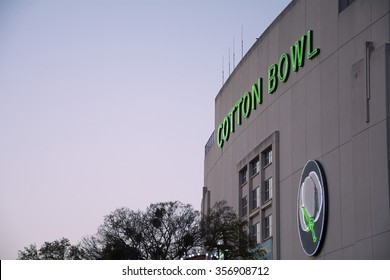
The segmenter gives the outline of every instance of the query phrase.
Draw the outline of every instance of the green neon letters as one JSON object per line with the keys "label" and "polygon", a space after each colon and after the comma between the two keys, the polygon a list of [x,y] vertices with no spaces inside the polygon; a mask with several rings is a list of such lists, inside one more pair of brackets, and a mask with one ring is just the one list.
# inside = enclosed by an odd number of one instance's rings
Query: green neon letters
{"label": "green neon letters", "polygon": [[308,51],[307,55],[308,59],[312,59],[313,58],[319,54],[319,48],[313,49],[313,32],[314,31],[310,30],[308,32]]}
{"label": "green neon letters", "polygon": [[243,114],[245,118],[248,118],[251,112],[251,97],[249,93],[247,92],[245,92],[242,98],[242,108]]}
{"label": "green neon letters", "polygon": [[262,78],[258,78],[258,82],[252,85],[252,90],[250,94],[247,90],[243,95],[231,109],[228,115],[224,119],[222,123],[218,126],[217,133],[217,143],[219,147],[222,147],[225,141],[229,140],[230,133],[234,133],[236,121],[239,126],[242,121],[242,116],[245,118],[249,118],[252,110],[256,109],[257,104],[262,104],[263,99],[262,94]]}
{"label": "green neon letters", "polygon": [[306,41],[306,37],[304,34],[301,38],[301,40],[298,40],[295,45],[290,47],[290,51],[292,63],[292,67],[294,72],[298,71],[299,67],[302,67],[304,64],[304,56]]}
{"label": "green neon letters", "polygon": [[[299,71],[299,68],[304,67],[305,51],[307,59],[312,59],[320,53],[320,48],[314,48],[313,41],[313,31],[309,30],[306,35],[301,36],[301,39],[296,41],[296,43],[290,47],[290,53],[282,53],[277,64],[271,64],[268,68],[268,93],[271,94],[277,90],[278,85],[278,81],[282,83],[287,82],[291,69],[295,72]],[[251,94],[246,90],[243,95],[230,110],[228,115],[224,117],[222,122],[217,129],[217,145],[222,148],[224,144],[224,142],[228,140],[231,133],[234,133],[235,129],[235,124],[241,125],[242,121],[242,117],[249,118],[251,111],[256,109],[257,104],[261,105],[263,102],[262,78],[260,76],[257,83],[252,84]]]}
{"label": "green neon letters", "polygon": [[287,80],[289,73],[290,69],[290,65],[289,63],[290,59],[288,54],[284,53],[280,56],[279,65],[278,77],[281,82],[285,82]]}
{"label": "green neon letters", "polygon": [[277,81],[276,76],[277,70],[277,66],[276,64],[272,64],[268,69],[268,93],[272,93],[276,90],[277,86]]}
{"label": "green neon letters", "polygon": [[290,55],[287,53],[283,53],[280,57],[278,64],[272,64],[268,69],[268,93],[272,94],[277,88],[278,84],[278,80],[283,83],[287,81],[291,68],[295,72],[299,71],[299,67],[303,67],[304,63],[304,53],[307,49],[307,58],[312,59],[319,54],[319,48],[313,48],[313,30],[308,30],[307,35],[303,35],[300,40],[296,41],[295,45],[290,47]]}

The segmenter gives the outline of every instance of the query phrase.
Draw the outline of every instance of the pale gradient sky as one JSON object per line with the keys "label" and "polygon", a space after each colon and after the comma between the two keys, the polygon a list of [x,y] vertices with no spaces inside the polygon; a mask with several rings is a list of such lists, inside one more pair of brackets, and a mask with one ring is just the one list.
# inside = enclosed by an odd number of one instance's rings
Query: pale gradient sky
{"label": "pale gradient sky", "polygon": [[200,0],[134,1],[18,0],[0,0],[0,259],[16,259],[18,250],[32,243],[40,244],[67,236],[76,245],[84,235],[95,234],[105,215],[121,206],[144,210],[150,203],[177,200],[191,204],[199,210],[202,193],[204,146],[214,128],[214,99],[221,86],[222,56],[225,55],[225,80],[228,73],[228,47],[232,48],[235,36],[236,65],[241,58],[241,25],[244,25],[244,54],[256,39],[288,4],[290,0]]}

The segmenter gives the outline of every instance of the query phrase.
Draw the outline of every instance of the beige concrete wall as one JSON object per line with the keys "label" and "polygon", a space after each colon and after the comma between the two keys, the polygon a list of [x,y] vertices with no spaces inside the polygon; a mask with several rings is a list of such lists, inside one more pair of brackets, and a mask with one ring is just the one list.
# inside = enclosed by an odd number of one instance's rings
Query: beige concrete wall
{"label": "beige concrete wall", "polygon": [[[318,259],[371,259],[390,258],[389,157],[389,45],[390,26],[389,0],[357,0],[339,14],[337,0],[294,0],[260,37],[233,72],[215,99],[215,129],[246,90],[251,91],[251,84],[256,82],[258,77],[263,77],[264,101],[240,126],[236,125],[235,131],[221,149],[215,143],[205,158],[205,186],[210,192],[210,204],[225,198],[238,212],[239,202],[237,164],[257,146],[275,131],[279,131],[279,179],[277,183],[280,196],[279,223],[280,241],[280,258],[285,259],[307,259],[300,245],[296,225],[296,204],[298,184],[303,167],[308,160],[317,158],[323,165],[328,183],[329,200],[328,227],[324,245]],[[314,31],[314,46],[320,48],[320,54],[312,60],[305,59],[305,65],[297,72],[291,72],[286,83],[278,85],[278,89],[271,95],[267,93],[267,70],[269,65],[278,62],[281,54],[290,50],[288,49],[310,29]],[[369,122],[366,122],[366,41],[372,42],[370,61],[370,81]]]}

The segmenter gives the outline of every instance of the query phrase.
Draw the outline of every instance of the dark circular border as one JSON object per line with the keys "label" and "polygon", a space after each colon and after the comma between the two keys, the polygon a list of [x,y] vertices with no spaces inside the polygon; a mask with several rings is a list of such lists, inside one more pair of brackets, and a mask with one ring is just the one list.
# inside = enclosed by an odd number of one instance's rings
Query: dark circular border
{"label": "dark circular border", "polygon": [[[319,161],[313,160],[309,160],[306,164],[302,172],[298,188],[297,201],[297,225],[300,242],[303,249],[305,253],[309,256],[314,256],[318,254],[322,246],[323,241],[325,237],[326,228],[327,224],[327,220],[328,212],[327,214],[328,205],[327,186],[325,174],[321,165]],[[315,172],[320,180],[323,200],[320,215],[314,227],[315,232],[318,233],[318,241],[314,244],[312,240],[312,236],[310,232],[303,231],[300,225],[299,212],[300,211],[299,198],[301,186],[305,179],[311,172]]]}

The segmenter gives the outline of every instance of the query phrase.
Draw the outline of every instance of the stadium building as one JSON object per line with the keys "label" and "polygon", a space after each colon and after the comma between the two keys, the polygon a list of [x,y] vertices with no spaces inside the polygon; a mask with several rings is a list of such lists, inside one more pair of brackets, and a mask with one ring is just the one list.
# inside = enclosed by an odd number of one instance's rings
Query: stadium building
{"label": "stadium building", "polygon": [[390,203],[389,180],[390,54],[389,38],[390,34],[389,0],[293,0],[257,40],[230,75],[215,98],[215,129],[205,147],[204,178],[202,210],[205,214],[216,201],[226,200],[248,224],[248,230],[270,259],[390,259]]}

